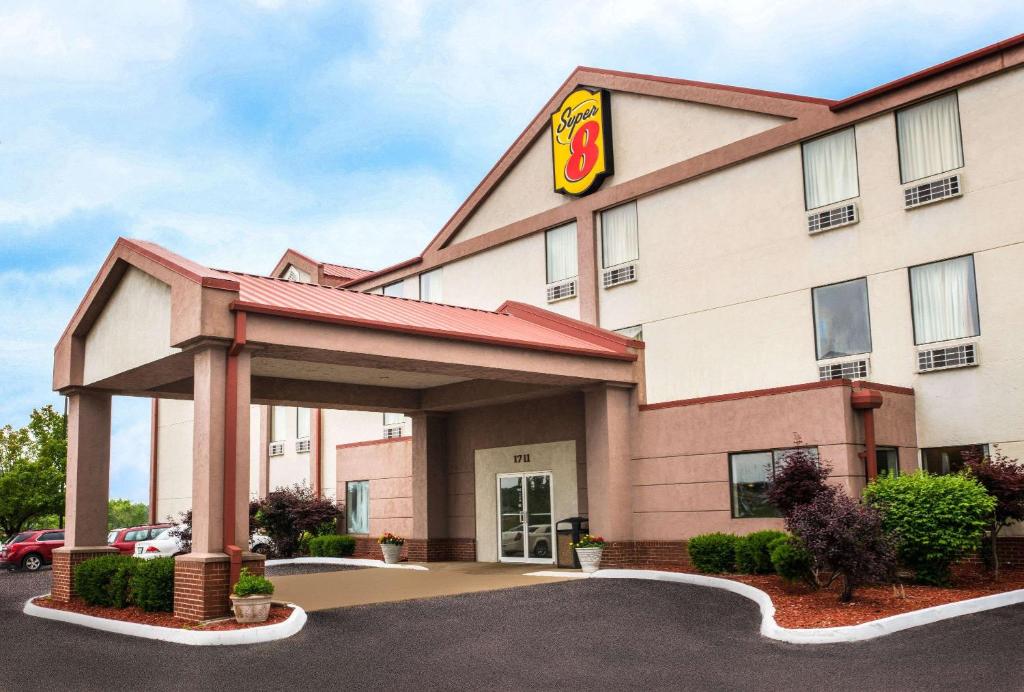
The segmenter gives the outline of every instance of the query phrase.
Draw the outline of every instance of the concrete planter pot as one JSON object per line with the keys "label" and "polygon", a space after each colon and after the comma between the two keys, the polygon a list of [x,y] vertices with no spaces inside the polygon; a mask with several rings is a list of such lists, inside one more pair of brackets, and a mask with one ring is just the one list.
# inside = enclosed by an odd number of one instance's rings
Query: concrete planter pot
{"label": "concrete planter pot", "polygon": [[400,556],[402,545],[400,544],[381,544],[380,547],[382,551],[385,564],[397,564],[400,560]]}
{"label": "concrete planter pot", "polygon": [[603,548],[597,547],[589,548],[576,548],[576,553],[583,572],[586,573],[592,573],[598,570],[601,558],[603,552]]}
{"label": "concrete planter pot", "polygon": [[272,595],[255,594],[242,597],[231,595],[230,597],[236,621],[241,624],[245,624],[265,622],[268,618],[272,599]]}

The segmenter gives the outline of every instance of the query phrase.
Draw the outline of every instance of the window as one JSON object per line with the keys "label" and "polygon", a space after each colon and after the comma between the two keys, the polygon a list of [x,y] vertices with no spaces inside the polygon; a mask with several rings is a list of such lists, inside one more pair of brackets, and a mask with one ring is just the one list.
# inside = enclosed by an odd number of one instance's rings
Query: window
{"label": "window", "polygon": [[401,280],[387,285],[382,288],[383,295],[395,297],[403,297],[404,293],[403,286],[405,282]]}
{"label": "window", "polygon": [[614,330],[614,331],[619,334],[628,338],[640,341],[643,341],[643,330],[642,325],[637,325]]}
{"label": "window", "polygon": [[602,212],[601,219],[602,243],[602,267],[607,268],[639,259],[637,207],[636,202],[631,202]]}
{"label": "window", "polygon": [[886,473],[892,476],[896,476],[900,475],[898,452],[897,448],[887,447],[878,447],[876,450],[877,471],[879,475]]}
{"label": "window", "polygon": [[975,445],[952,446],[921,449],[922,469],[930,473],[939,475],[956,473],[964,468],[964,453],[979,453],[983,455],[988,455],[988,445],[984,444]]}
{"label": "window", "polygon": [[973,256],[967,256],[909,268],[915,344],[923,344],[976,336],[980,333],[980,325]]}
{"label": "window", "polygon": [[109,532],[107,538],[107,543],[109,544],[113,543],[116,539],[119,532],[116,530]]}
{"label": "window", "polygon": [[[737,518],[760,518],[780,516],[778,510],[768,502],[765,496],[769,480],[776,470],[785,464],[786,458],[799,448],[781,449],[730,454],[730,480],[732,493],[732,517]],[[818,456],[817,448],[800,448],[817,460]]]}
{"label": "window", "polygon": [[577,243],[577,224],[573,222],[545,232],[546,252],[546,283],[554,283],[578,276]]}
{"label": "window", "polygon": [[311,409],[300,407],[296,409],[296,437],[300,439],[310,437],[310,423]]}
{"label": "window", "polygon": [[48,532],[41,534],[38,540],[41,541],[64,541],[64,531],[56,531],[54,532]]}
{"label": "window", "polygon": [[960,168],[964,165],[957,97],[955,92],[900,111],[896,113],[901,181],[905,183]]}
{"label": "window", "polygon": [[346,509],[347,531],[352,534],[368,534],[368,519],[369,481],[351,481],[346,484]]}
{"label": "window", "polygon": [[288,407],[280,406],[271,406],[271,442],[276,442],[286,440],[288,433]]}
{"label": "window", "polygon": [[866,279],[864,278],[812,289],[812,296],[817,358],[821,360],[871,352],[871,342]]}
{"label": "window", "polygon": [[853,127],[804,143],[802,149],[805,199],[806,209],[810,210],[858,196],[859,191],[855,132]]}
{"label": "window", "polygon": [[419,299],[422,301],[435,302],[442,302],[443,298],[442,285],[442,269],[440,268],[419,274]]}
{"label": "window", "polygon": [[391,412],[383,412],[383,424],[386,426],[402,425],[407,419],[405,415],[401,413]]}

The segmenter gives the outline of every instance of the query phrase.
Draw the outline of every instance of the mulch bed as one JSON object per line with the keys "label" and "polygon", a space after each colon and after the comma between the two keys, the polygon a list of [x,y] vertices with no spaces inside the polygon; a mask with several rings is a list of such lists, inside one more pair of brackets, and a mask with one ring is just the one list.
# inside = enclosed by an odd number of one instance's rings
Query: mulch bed
{"label": "mulch bed", "polygon": [[287,606],[275,605],[271,607],[268,619],[264,623],[239,624],[232,618],[217,620],[199,624],[184,621],[174,617],[172,613],[160,612],[146,612],[135,606],[130,606],[123,609],[89,605],[79,598],[75,598],[69,603],[54,601],[48,595],[32,600],[37,606],[115,620],[176,629],[189,629],[199,631],[218,631],[244,629],[281,623],[291,615],[293,609]]}
{"label": "mulch bed", "polygon": [[[821,628],[854,625],[925,608],[1024,588],[1024,569],[1002,570],[998,583],[981,568],[969,565],[959,565],[954,568],[952,581],[949,588],[906,583],[901,590],[890,585],[866,586],[856,588],[852,603],[840,603],[838,599],[841,590],[838,581],[830,588],[814,591],[803,585],[787,583],[776,575],[712,575],[748,584],[768,593],[776,608],[775,619],[780,626],[790,628]],[[677,572],[698,573],[688,569],[650,566],[646,568]]]}

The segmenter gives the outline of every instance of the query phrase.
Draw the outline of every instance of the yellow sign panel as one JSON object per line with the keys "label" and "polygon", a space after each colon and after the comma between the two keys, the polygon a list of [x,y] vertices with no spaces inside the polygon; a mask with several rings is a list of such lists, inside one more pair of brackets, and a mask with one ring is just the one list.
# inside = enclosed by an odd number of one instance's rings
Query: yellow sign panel
{"label": "yellow sign panel", "polygon": [[585,88],[580,88],[568,95],[551,118],[551,135],[553,155],[554,191],[580,197],[597,189],[605,177],[613,174],[613,163],[611,139],[611,118],[608,92],[604,90],[591,91]]}

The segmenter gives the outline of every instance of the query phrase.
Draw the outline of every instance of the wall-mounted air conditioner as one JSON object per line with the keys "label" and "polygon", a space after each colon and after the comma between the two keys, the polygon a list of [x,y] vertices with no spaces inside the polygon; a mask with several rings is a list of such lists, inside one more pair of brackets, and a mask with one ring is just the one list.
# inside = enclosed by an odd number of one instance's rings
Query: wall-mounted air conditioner
{"label": "wall-mounted air conditioner", "polygon": [[953,346],[927,349],[918,351],[918,372],[924,372],[974,366],[979,365],[979,351],[977,343],[964,343]]}
{"label": "wall-mounted air conditioner", "polygon": [[271,442],[269,446],[269,456],[273,457],[278,456],[282,456],[285,450],[285,446],[284,442]]}
{"label": "wall-mounted air conditioner", "polygon": [[632,263],[614,267],[603,271],[602,278],[602,284],[604,288],[608,288],[636,281],[638,273],[636,263]]}
{"label": "wall-mounted air conditioner", "polygon": [[859,359],[854,360],[822,364],[819,364],[819,380],[823,381],[837,379],[854,379],[859,380],[868,378],[869,367],[869,363],[868,359]]}
{"label": "wall-mounted air conditioner", "polygon": [[552,303],[577,296],[577,279],[572,279],[562,282],[548,285],[546,290],[547,302]]}
{"label": "wall-mounted air conditioner", "polygon": [[951,198],[962,196],[962,180],[959,174],[950,176],[920,184],[917,184],[904,188],[904,195],[905,209],[910,209]]}
{"label": "wall-mounted air conditioner", "polygon": [[848,203],[840,206],[822,211],[815,211],[808,213],[807,219],[808,225],[808,233],[813,234],[839,227],[854,224],[858,222],[857,206],[853,203]]}

